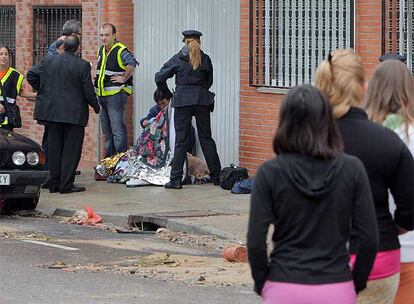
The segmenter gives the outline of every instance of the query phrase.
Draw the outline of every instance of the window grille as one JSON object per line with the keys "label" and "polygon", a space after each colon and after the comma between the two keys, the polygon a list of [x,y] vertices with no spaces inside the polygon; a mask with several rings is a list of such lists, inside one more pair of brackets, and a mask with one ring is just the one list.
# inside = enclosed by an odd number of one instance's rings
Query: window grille
{"label": "window grille", "polygon": [[407,64],[411,71],[414,72],[414,35],[413,31],[414,25],[414,4],[412,0],[383,0],[383,18],[382,27],[383,25],[382,50],[383,53],[397,53],[407,57]]}
{"label": "window grille", "polygon": [[49,45],[59,38],[62,32],[62,27],[65,22],[71,19],[81,20],[82,11],[80,7],[35,7],[33,10],[33,64],[37,64],[47,53]]}
{"label": "window grille", "polygon": [[320,61],[326,59],[328,52],[338,48],[352,48],[354,44],[354,0],[250,0],[250,74],[249,81],[252,86],[276,87],[287,88],[298,84],[314,82],[315,70]]}
{"label": "window grille", "polygon": [[0,44],[7,46],[11,50],[12,54],[12,65],[15,66],[15,44],[16,40],[15,38],[16,18],[16,14],[15,7],[4,6],[0,6]]}

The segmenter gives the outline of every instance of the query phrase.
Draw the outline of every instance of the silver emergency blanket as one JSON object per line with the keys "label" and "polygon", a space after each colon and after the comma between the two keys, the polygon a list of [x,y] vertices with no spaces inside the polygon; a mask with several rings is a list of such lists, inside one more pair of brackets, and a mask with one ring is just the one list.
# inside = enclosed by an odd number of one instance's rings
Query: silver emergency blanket
{"label": "silver emergency blanket", "polygon": [[[173,108],[169,108],[160,113],[151,125],[144,129],[139,138],[136,144],[121,155],[116,155],[111,158],[102,160],[95,169],[97,173],[103,176],[107,176],[108,182],[117,183],[124,183],[131,179],[138,179],[156,185],[163,185],[169,181],[171,168],[170,164],[173,158],[175,139],[175,132],[173,120]],[[162,162],[155,162],[162,158]],[[154,130],[159,130],[156,134]]]}

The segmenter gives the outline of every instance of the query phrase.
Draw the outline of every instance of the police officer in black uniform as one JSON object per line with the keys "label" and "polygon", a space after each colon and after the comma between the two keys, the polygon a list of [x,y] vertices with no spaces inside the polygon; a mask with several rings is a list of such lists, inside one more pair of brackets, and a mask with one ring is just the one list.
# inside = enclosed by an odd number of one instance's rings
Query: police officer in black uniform
{"label": "police officer in black uniform", "polygon": [[170,182],[164,185],[166,189],[181,189],[182,185],[181,181],[183,172],[183,167],[186,155],[187,145],[190,134],[192,116],[195,116],[200,143],[209,169],[212,181],[215,185],[219,185],[219,174],[221,170],[221,166],[215,142],[212,138],[211,133],[210,112],[213,108],[214,104],[214,95],[209,90],[213,83],[213,69],[210,57],[202,51],[200,47],[201,43],[200,38],[203,33],[193,30],[188,30],[183,32],[185,46],[175,55],[168,61],[164,65],[160,71],[155,75],[155,81],[158,88],[172,98],[172,94],[167,85],[166,80],[175,76],[176,90],[172,101],[172,105],[175,109],[174,114],[174,123],[176,135],[175,149],[170,178]]}

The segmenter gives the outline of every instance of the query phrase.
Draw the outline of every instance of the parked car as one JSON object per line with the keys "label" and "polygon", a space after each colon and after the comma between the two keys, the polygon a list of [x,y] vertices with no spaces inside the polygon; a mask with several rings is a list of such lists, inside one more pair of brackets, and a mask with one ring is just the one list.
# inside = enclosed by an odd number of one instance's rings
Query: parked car
{"label": "parked car", "polygon": [[38,203],[40,195],[40,186],[45,183],[48,176],[49,172],[43,169],[45,156],[39,144],[28,138],[22,135],[2,129],[0,127],[0,206],[5,206],[9,209],[35,209]]}

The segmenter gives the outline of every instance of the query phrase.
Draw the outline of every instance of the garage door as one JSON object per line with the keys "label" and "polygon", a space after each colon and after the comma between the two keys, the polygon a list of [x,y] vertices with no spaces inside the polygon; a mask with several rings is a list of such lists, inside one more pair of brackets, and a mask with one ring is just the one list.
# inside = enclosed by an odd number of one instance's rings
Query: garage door
{"label": "garage door", "polygon": [[[197,29],[203,33],[202,42],[202,48],[211,57],[214,68],[214,83],[212,89],[216,94],[216,106],[212,118],[212,124],[213,136],[216,141],[222,165],[227,165],[232,162],[238,163],[239,141],[239,42],[239,36],[240,4],[238,0],[135,0],[135,55],[140,62],[135,77],[134,109],[135,139],[139,134],[140,130],[139,121],[154,103],[152,98],[153,92],[156,88],[154,81],[154,75],[171,56],[183,47],[181,32],[186,29]],[[170,88],[174,88],[174,82],[170,81]]]}

